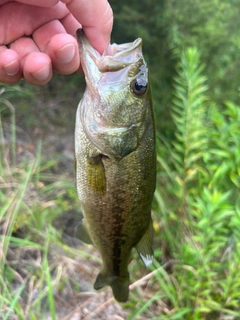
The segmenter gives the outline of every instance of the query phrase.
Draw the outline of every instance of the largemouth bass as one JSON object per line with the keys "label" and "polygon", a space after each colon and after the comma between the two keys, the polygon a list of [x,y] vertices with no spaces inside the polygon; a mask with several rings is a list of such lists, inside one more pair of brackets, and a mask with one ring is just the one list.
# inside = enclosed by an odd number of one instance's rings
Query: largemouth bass
{"label": "largemouth bass", "polygon": [[114,44],[109,46],[105,53],[101,55],[93,49],[82,31],[78,30],[78,37],[81,62],[86,80],[86,89],[77,111],[76,118],[75,140],[76,178],[77,189],[84,218],[80,223],[76,232],[76,237],[88,244],[92,244],[99,250],[102,260],[102,268],[93,286],[97,290],[107,285],[111,286],[115,299],[120,302],[127,301],[129,292],[129,277],[128,266],[132,248],[136,248],[145,265],[149,266],[153,260],[153,232],[151,216],[151,206],[155,188],[156,168],[154,121],[148,75],[148,69],[142,54],[142,40],[138,39],[131,43],[119,45]]}

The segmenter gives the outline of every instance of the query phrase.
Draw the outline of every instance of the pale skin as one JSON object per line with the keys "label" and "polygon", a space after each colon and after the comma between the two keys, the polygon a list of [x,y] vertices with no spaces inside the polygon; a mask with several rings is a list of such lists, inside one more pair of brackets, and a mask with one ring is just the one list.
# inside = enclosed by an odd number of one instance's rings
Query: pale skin
{"label": "pale skin", "polygon": [[70,74],[80,69],[80,60],[78,50],[78,46],[75,35],[77,29],[82,27],[93,47],[101,53],[109,45],[113,21],[113,17],[111,8],[107,0],[19,0],[15,1],[9,0],[0,0],[0,82],[11,84],[18,82],[22,77],[29,83],[35,85],[43,85],[49,82],[52,76],[53,71],[63,74]]}

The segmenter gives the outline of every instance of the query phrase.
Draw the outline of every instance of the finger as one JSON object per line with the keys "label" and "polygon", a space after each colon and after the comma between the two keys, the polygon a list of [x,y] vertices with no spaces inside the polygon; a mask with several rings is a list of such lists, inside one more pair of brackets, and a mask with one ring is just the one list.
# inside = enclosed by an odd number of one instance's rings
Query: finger
{"label": "finger", "polygon": [[13,50],[9,49],[8,48],[4,46],[0,46],[0,82],[11,84],[18,82],[21,78],[22,77],[22,73],[19,55]]}
{"label": "finger", "polygon": [[69,13],[66,7],[62,2],[58,2],[55,6],[47,8],[38,7],[34,7],[29,5],[18,3],[14,1],[1,6],[0,15],[0,44],[7,45],[20,38],[23,36],[28,36],[32,34],[34,30],[38,28],[48,22],[55,19],[61,19]]}
{"label": "finger", "polygon": [[[17,2],[31,5],[43,7],[50,7],[56,5],[59,0],[14,0]],[[11,0],[0,0],[0,5],[4,4],[5,3],[13,1]]]}
{"label": "finger", "polygon": [[107,0],[96,0],[86,1],[82,0],[81,2],[78,0],[62,0],[66,5],[69,10],[74,16],[81,24],[87,36],[93,47],[101,53],[105,50],[108,45],[110,41],[110,36],[112,28],[113,20],[113,15],[112,10]]}
{"label": "finger", "polygon": [[48,54],[51,59],[53,67],[53,70],[62,74],[70,74],[76,71],[79,67],[80,61],[77,42],[75,38],[67,33],[62,24],[58,20],[54,20],[44,25],[34,32],[33,37],[34,40],[42,52]]}
{"label": "finger", "polygon": [[51,58],[53,65],[53,70],[62,74],[70,74],[74,72],[79,68],[80,64],[80,60],[77,41],[70,35],[66,34],[66,35],[59,34],[54,36],[53,36],[49,44],[49,48],[48,53]]}
{"label": "finger", "polygon": [[39,49],[32,39],[27,37],[24,37],[15,42],[11,45],[11,49],[15,51],[18,55],[21,62],[22,71],[24,79],[29,83],[36,85],[43,85],[47,83],[51,79],[52,75],[52,70],[51,61],[47,54],[40,52],[39,53]]}
{"label": "finger", "polygon": [[61,22],[68,34],[70,34],[74,37],[76,38],[76,31],[81,28],[82,28],[82,26],[74,17],[70,12],[69,14],[59,21],[61,21]]}
{"label": "finger", "polygon": [[44,53],[40,52],[32,52],[26,56],[23,67],[23,74],[24,78],[27,82],[31,84],[41,86],[39,85],[44,85],[50,81],[52,76],[52,68],[51,61],[49,57],[49,56]]}

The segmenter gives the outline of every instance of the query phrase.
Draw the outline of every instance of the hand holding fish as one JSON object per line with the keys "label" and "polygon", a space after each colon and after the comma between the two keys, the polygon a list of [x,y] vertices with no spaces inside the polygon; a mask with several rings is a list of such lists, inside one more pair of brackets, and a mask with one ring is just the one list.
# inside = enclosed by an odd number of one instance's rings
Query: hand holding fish
{"label": "hand holding fish", "polygon": [[6,0],[0,0],[0,82],[11,84],[19,81],[22,77],[28,82],[35,85],[44,85],[51,79],[53,71],[63,74],[70,74],[78,70],[80,65],[80,61],[77,42],[75,38],[75,34],[77,29],[82,27],[91,43],[95,49],[102,53],[109,43],[113,20],[111,8],[107,0],[94,0],[90,1],[76,0],[18,0],[14,1]]}

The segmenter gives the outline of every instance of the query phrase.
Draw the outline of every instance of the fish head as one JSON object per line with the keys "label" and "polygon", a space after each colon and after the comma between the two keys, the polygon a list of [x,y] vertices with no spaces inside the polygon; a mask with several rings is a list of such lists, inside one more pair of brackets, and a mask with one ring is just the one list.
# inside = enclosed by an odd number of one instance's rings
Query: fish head
{"label": "fish head", "polygon": [[123,44],[119,45],[115,44],[109,45],[102,56],[92,47],[82,31],[78,31],[81,64],[85,75],[87,87],[80,105],[81,111],[81,120],[85,133],[90,141],[99,149],[101,153],[111,158],[121,159],[122,158],[137,148],[146,129],[149,124],[149,115],[151,107],[151,100],[149,84],[148,69],[142,54],[142,40],[138,39],[131,43]]}

